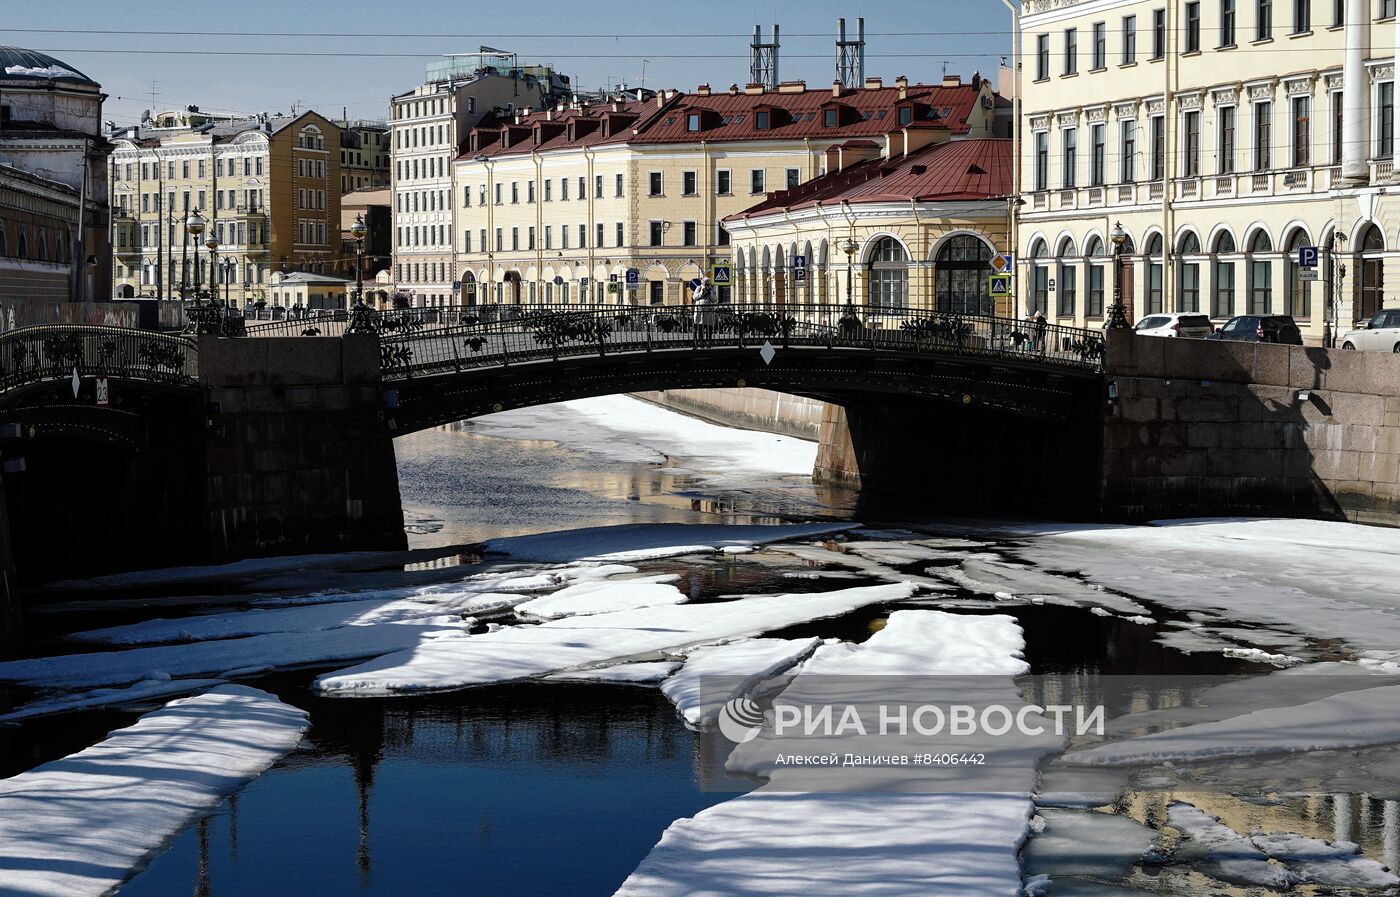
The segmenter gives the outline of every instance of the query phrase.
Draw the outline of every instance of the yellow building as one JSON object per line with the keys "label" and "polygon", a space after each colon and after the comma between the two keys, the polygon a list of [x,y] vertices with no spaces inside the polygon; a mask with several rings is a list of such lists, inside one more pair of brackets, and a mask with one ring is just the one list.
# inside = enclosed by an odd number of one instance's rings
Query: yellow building
{"label": "yellow building", "polygon": [[900,147],[872,155],[860,140],[831,150],[827,174],[791,190],[779,191],[763,202],[723,221],[733,238],[736,301],[788,304],[850,303],[873,308],[913,308],[973,315],[1011,315],[1011,297],[993,300],[988,289],[994,258],[1006,251],[1010,226],[1013,144],[1010,139],[976,138],[940,141],[905,151]]}
{"label": "yellow building", "polygon": [[381,188],[387,188],[390,182],[390,145],[388,125],[381,121],[350,120],[343,118],[339,123],[340,133],[340,191],[342,195],[358,190]]}
{"label": "yellow building", "polygon": [[[339,201],[339,127],[315,112],[241,120],[213,120],[190,109],[189,114],[165,113],[146,126],[111,133],[115,149],[110,160],[113,214],[114,282],[117,296],[179,297],[183,286],[192,297],[197,264],[202,289],[214,284],[239,304],[270,301],[269,278],[273,271],[329,272],[337,268],[341,249]],[[184,222],[197,211],[218,243],[218,270],[214,272],[203,238],[190,237]]]}
{"label": "yellow building", "polygon": [[[990,85],[975,76],[970,84],[952,76],[936,86],[912,84],[902,77],[889,87],[872,77],[859,89],[810,89],[802,82],[784,82],[771,92],[757,85],[716,92],[703,85],[694,93],[666,91],[651,99],[556,107],[477,126],[453,166],[455,270],[463,286],[461,301],[520,303],[673,303],[688,300],[687,282],[732,257],[729,233],[720,222],[777,192],[792,189],[828,172],[828,148],[860,139],[870,146],[850,153],[898,155],[949,137],[1004,137],[1011,123]],[[637,291],[626,290],[628,269],[637,270]],[[413,240],[415,234],[396,226],[396,241]]]}
{"label": "yellow building", "polygon": [[344,310],[348,309],[349,295],[353,287],[353,281],[333,276],[303,272],[280,273],[275,271],[270,277],[271,305],[296,311],[319,310]]}
{"label": "yellow building", "polygon": [[[1392,304],[1400,281],[1400,208],[1391,195],[1396,123],[1393,56],[1399,39],[1394,0],[1338,0],[1334,3],[1147,0],[1031,0],[1022,19],[1021,191],[1019,297],[1023,311],[1039,309],[1062,323],[1098,324],[1113,301],[1112,237],[1118,222],[1126,233],[1120,283],[1133,319],[1157,311],[1200,311],[1218,321],[1243,313],[1283,313],[1297,318],[1306,342],[1319,344]],[[1299,249],[1312,246],[1321,250],[1317,273],[1299,269]]]}

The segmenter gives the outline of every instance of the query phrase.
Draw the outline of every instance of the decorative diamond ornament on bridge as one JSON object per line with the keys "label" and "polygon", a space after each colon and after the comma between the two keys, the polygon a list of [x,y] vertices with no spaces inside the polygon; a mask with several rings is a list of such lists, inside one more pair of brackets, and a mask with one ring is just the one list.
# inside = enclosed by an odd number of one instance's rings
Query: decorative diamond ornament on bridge
{"label": "decorative diamond ornament on bridge", "polygon": [[766,339],[759,351],[760,356],[766,365],[770,364],[776,354],[776,348]]}

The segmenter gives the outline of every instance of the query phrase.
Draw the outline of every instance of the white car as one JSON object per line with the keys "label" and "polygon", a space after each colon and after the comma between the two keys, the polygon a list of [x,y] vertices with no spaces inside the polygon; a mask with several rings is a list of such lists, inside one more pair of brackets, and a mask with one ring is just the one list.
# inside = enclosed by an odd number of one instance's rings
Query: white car
{"label": "white car", "polygon": [[1137,335],[1161,337],[1206,338],[1214,331],[1208,316],[1203,314],[1187,313],[1161,313],[1150,315],[1139,320],[1133,329]]}
{"label": "white car", "polygon": [[1385,309],[1377,313],[1359,329],[1346,332],[1342,337],[1340,342],[1342,349],[1400,353],[1400,309]]}

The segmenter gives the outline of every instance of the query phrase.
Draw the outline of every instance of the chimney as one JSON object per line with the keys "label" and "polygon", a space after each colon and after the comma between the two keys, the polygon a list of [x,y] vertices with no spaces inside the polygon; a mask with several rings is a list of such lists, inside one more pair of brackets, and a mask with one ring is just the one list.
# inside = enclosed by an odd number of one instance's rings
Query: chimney
{"label": "chimney", "polygon": [[958,87],[962,85],[961,75],[950,75],[944,74],[942,82],[942,86],[946,88],[949,87]]}
{"label": "chimney", "polygon": [[711,89],[709,84],[702,84],[697,87],[696,92],[698,96],[707,97],[711,95]]}
{"label": "chimney", "polygon": [[745,85],[744,92],[747,95],[760,95],[765,93],[764,85],[760,83],[749,83]]}
{"label": "chimney", "polygon": [[901,75],[895,79],[895,84],[899,91],[899,99],[903,100],[908,98],[908,77]]}
{"label": "chimney", "polygon": [[797,94],[806,92],[806,83],[802,80],[792,80],[780,82],[777,87],[778,94]]}
{"label": "chimney", "polygon": [[842,94],[842,82],[838,79],[833,81],[832,90],[832,97],[839,98]]}
{"label": "chimney", "polygon": [[873,76],[865,78],[864,85],[865,89],[869,89],[873,90],[882,88],[882,78]]}
{"label": "chimney", "polygon": [[731,84],[728,90],[728,94],[732,96],[738,95],[739,91],[737,84]]}

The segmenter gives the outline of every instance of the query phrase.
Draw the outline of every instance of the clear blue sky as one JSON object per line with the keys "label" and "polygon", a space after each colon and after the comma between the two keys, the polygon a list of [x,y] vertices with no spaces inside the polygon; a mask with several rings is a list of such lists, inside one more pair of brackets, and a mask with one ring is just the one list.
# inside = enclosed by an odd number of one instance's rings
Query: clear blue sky
{"label": "clear blue sky", "polygon": [[[171,108],[194,104],[211,111],[288,111],[294,103],[337,117],[344,106],[352,117],[384,119],[389,96],[421,83],[424,65],[447,52],[474,52],[480,43],[517,52],[522,61],[551,63],[586,88],[641,80],[645,63],[646,86],[690,89],[707,82],[719,88],[748,80],[748,38],[755,24],[781,26],[780,77],[828,85],[833,77],[835,18],[845,16],[852,32],[858,15],[867,19],[867,75],[931,82],[948,73],[994,75],[999,59],[1010,52],[1010,15],[998,0],[932,0],[907,4],[850,0],[714,0],[705,4],[659,0],[614,0],[591,4],[553,0],[470,4],[460,0],[344,0],[332,3],[315,0],[71,0],[0,0],[0,42],[48,51],[101,83],[109,96],[105,116],[122,124],[135,123],[152,102],[150,93],[155,80],[155,107]],[[183,35],[88,33],[124,30],[189,31]],[[208,36],[214,32],[256,32],[255,36]],[[311,32],[336,32],[351,37],[307,36]],[[298,55],[221,55],[262,52]],[[264,36],[269,31],[295,33],[291,36]],[[69,29],[47,33],[16,29]],[[193,54],[163,54],[175,50],[198,51]]]}

